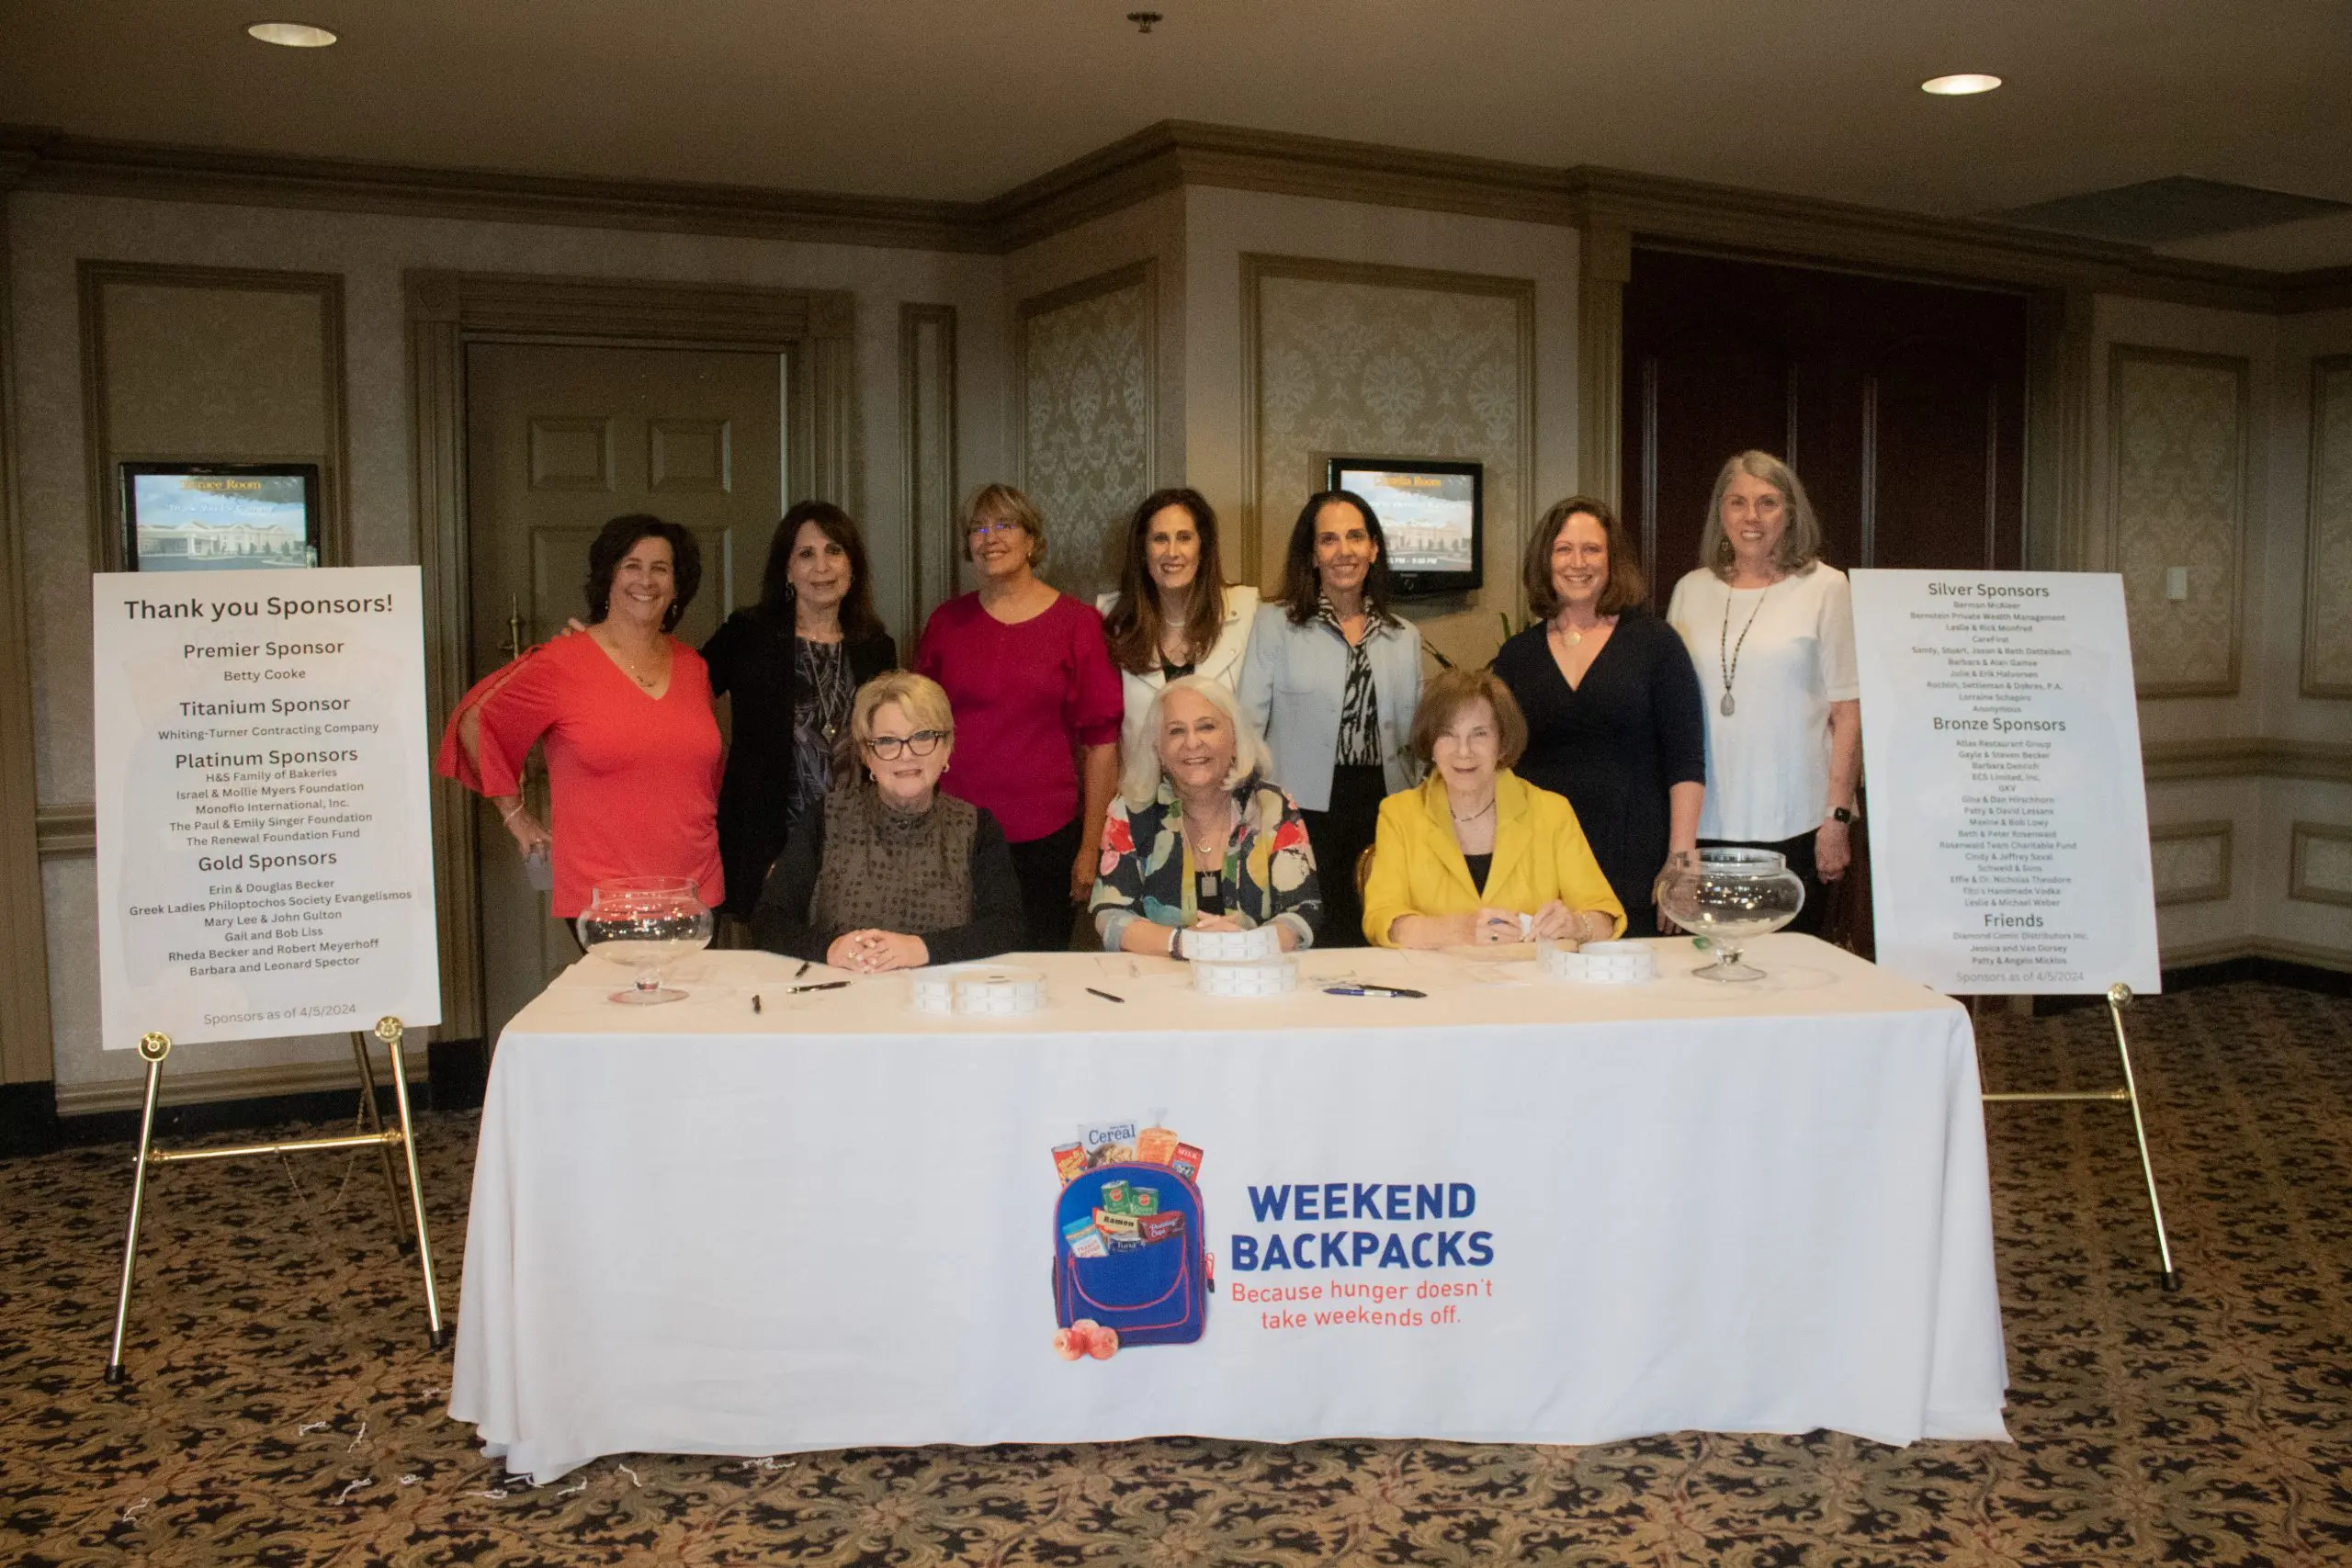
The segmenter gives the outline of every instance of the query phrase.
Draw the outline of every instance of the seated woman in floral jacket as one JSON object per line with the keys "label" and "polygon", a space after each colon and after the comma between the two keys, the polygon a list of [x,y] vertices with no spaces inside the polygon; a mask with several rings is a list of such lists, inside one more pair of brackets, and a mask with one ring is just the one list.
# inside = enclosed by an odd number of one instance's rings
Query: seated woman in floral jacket
{"label": "seated woman in floral jacket", "polygon": [[1297,805],[1265,775],[1269,759],[1256,729],[1241,725],[1234,695],[1216,681],[1190,676],[1169,682],[1152,702],[1143,731],[1148,742],[1125,759],[1122,791],[1110,807],[1104,828],[1100,872],[1090,905],[1105,950],[1176,956],[1183,930],[1233,931],[1272,925],[1283,952],[1313,944],[1323,905],[1312,849]]}

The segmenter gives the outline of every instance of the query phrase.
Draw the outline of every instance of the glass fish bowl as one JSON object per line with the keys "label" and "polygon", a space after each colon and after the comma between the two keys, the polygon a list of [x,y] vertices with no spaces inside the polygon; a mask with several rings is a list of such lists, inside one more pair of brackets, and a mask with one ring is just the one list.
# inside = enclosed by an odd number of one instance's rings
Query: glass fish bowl
{"label": "glass fish bowl", "polygon": [[612,1002],[632,1005],[654,1005],[684,999],[689,993],[663,984],[665,972],[679,960],[709,945],[714,931],[714,914],[699,897],[698,883],[691,878],[632,877],[612,879],[596,885],[579,926],[582,942],[588,953],[634,971],[634,986],[610,995]]}
{"label": "glass fish bowl", "polygon": [[1761,979],[1764,972],[1741,961],[1745,942],[1785,926],[1803,910],[1804,886],[1778,852],[1736,847],[1710,847],[1673,856],[1658,878],[1655,891],[1657,907],[1685,931],[1705,939],[1716,960],[1692,972],[1701,979],[1727,982]]}

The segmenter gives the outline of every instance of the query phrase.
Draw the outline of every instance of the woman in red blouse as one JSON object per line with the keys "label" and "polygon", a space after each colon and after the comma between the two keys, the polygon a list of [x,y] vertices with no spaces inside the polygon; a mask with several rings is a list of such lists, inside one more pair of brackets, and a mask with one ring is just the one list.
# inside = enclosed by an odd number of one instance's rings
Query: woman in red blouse
{"label": "woman in red blouse", "polygon": [[915,668],[947,691],[956,720],[957,751],[940,788],[991,813],[1004,831],[1021,887],[1029,949],[1057,952],[1069,946],[1075,909],[1092,892],[1105,814],[1117,777],[1123,694],[1097,611],[1056,591],[1035,574],[1045,555],[1045,522],[1032,501],[1012,486],[991,484],[980,490],[965,507],[966,550],[980,574],[978,588],[935,609],[920,640]]}
{"label": "woman in red blouse", "polygon": [[[561,637],[528,651],[476,684],[453,714],[439,753],[438,771],[489,797],[526,856],[547,845],[554,866],[552,913],[568,920],[583,914],[597,883],[628,874],[692,877],[704,902],[716,908],[725,897],[715,818],[722,751],[706,666],[693,649],[669,636],[697,592],[699,550],[684,526],[635,513],[607,523],[590,549],[586,635]],[[520,798],[525,759],[543,739],[550,786],[550,823],[539,825]]]}

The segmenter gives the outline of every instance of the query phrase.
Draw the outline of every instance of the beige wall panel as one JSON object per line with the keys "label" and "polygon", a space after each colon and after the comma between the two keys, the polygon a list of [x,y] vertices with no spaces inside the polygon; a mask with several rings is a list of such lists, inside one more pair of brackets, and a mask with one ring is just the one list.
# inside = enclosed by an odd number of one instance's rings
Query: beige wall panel
{"label": "beige wall panel", "polygon": [[[1531,513],[1577,488],[1578,234],[1572,229],[1457,214],[1356,206],[1336,200],[1197,186],[1186,190],[1186,477],[1229,519],[1238,517],[1257,478],[1242,471],[1256,409],[1245,401],[1244,354],[1254,311],[1245,301],[1243,255],[1257,254],[1472,275],[1529,288],[1532,296],[1532,332],[1524,412],[1530,432],[1521,457],[1527,474],[1508,511],[1488,492],[1487,583],[1465,611],[1414,611],[1425,634],[1454,654],[1482,659],[1500,637],[1497,611],[1521,614],[1515,566]],[[1229,570],[1271,589],[1278,576],[1281,546],[1307,485],[1301,478],[1286,481],[1286,502],[1268,498],[1259,509],[1255,558],[1228,550]]]}
{"label": "beige wall panel", "polygon": [[1156,264],[1147,260],[1020,303],[1015,361],[1020,408],[1020,482],[1045,513],[1051,545],[1044,574],[1057,586],[1088,602],[1118,583],[1126,516],[1157,482],[1158,383]]}
{"label": "beige wall panel", "polygon": [[[2148,785],[2152,866],[2155,875],[2159,950],[2169,964],[2178,953],[2241,951],[2259,929],[2265,892],[2258,869],[2263,840],[2264,784],[2258,777],[2234,776],[2154,782]],[[2226,862],[2226,886],[2215,897],[2212,881]]]}
{"label": "beige wall panel", "polygon": [[[1311,260],[1245,258],[1245,309],[1255,300],[1255,364],[1244,367],[1255,393],[1255,496],[1263,580],[1278,582],[1288,528],[1307,495],[1323,487],[1323,459],[1345,453],[1480,462],[1487,516],[1497,522],[1524,516],[1532,486],[1533,301],[1531,283],[1383,269],[1386,276]],[[1507,588],[1515,554],[1497,547],[1511,530],[1489,527],[1485,568]]]}
{"label": "beige wall panel", "polygon": [[[2111,351],[2109,405],[2110,500],[2117,567],[2123,577],[2141,696],[2227,695],[2237,692],[2246,515],[2249,368],[2245,361],[2118,344]],[[2177,569],[2187,572],[2186,598],[2169,598],[2166,576]]]}
{"label": "beige wall panel", "polygon": [[[27,588],[33,647],[37,777],[44,807],[85,807],[92,795],[89,715],[89,488],[83,436],[76,265],[81,260],[339,273],[345,280],[348,462],[344,480],[354,565],[416,560],[404,271],[414,268],[849,289],[856,295],[856,466],[880,604],[896,623],[909,559],[898,433],[899,302],[912,299],[955,306],[965,327],[956,440],[975,471],[1010,472],[1011,443],[1005,419],[1009,325],[1000,258],[774,241],[18,193],[9,198]],[[60,967],[51,996],[82,998],[87,1013],[61,1012],[54,1029],[59,1061],[74,1061],[76,1080],[130,1078],[138,1066],[96,1052],[95,923],[87,892],[68,897],[58,879],[89,881],[88,860],[49,862],[49,952]],[[340,1036],[323,1042],[207,1047],[205,1063],[230,1064],[213,1052],[254,1053],[251,1066],[313,1059],[348,1047]]]}
{"label": "beige wall panel", "polygon": [[108,432],[117,456],[255,457],[322,456],[330,451],[329,398],[320,380],[327,330],[318,297],[249,289],[114,284],[105,286],[105,352]]}
{"label": "beige wall panel", "polygon": [[2262,936],[2290,954],[2340,969],[2352,970],[2352,784],[2314,780],[2271,780],[2265,783],[2264,845],[2261,863],[2244,867],[2241,878],[2261,880],[2263,899]]}
{"label": "beige wall panel", "polygon": [[2352,698],[2352,355],[2330,355],[2312,363],[2307,434],[2311,448],[2301,695],[2320,698]]}
{"label": "beige wall panel", "polygon": [[2150,836],[2155,899],[2160,906],[2227,900],[2232,890],[2233,824],[2226,820],[2152,826]]}

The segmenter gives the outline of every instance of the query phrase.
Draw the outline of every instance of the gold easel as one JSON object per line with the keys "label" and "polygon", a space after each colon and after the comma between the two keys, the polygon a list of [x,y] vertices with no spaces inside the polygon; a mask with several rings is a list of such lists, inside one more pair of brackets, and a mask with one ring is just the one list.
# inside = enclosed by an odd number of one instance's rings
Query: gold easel
{"label": "gold easel", "polygon": [[2181,1287],[2181,1277],[2173,1263],[2156,1186],[2131,1055],[2122,1020],[2122,1010],[2134,999],[2129,986],[2119,982],[2109,987],[2106,994],[2120,1055],[2123,1081],[2122,1087],[2106,1090],[1984,1093],[1981,1099],[1987,1103],[2097,1101],[2128,1103],[2161,1258],[2159,1283],[2164,1292],[2177,1292]]}
{"label": "gold easel", "polygon": [[375,1081],[368,1053],[368,1034],[354,1031],[351,1037],[360,1078],[364,1117],[371,1130],[361,1134],[224,1147],[164,1151],[152,1145],[162,1066],[173,1047],[169,1037],[157,1032],[143,1034],[137,1048],[147,1067],[139,1148],[112,1340],[104,1382],[112,1386],[126,1382],[123,1353],[146,1180],[150,1168],[165,1164],[281,1154],[293,1151],[378,1147],[394,1209],[396,1235],[401,1251],[408,1250],[409,1239],[401,1213],[401,1193],[390,1153],[398,1145],[405,1156],[409,1206],[413,1218],[415,1248],[421,1264],[431,1347],[439,1350],[450,1338],[439,1311],[401,1048],[405,1031],[401,1020],[389,1016],[379,1020],[372,1035],[389,1047],[399,1128],[384,1129],[375,1098]]}

